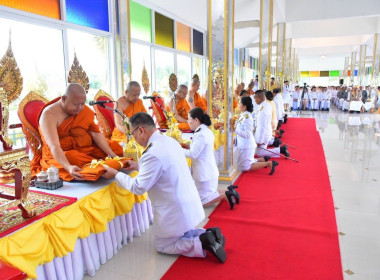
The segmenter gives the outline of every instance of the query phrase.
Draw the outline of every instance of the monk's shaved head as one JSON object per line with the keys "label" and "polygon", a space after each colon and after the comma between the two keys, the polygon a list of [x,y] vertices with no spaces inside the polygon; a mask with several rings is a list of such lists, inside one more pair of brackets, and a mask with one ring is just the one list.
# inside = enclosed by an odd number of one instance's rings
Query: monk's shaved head
{"label": "monk's shaved head", "polygon": [[86,96],[86,94],[85,90],[82,85],[81,85],[77,83],[72,83],[70,84],[69,84],[64,95],[65,96],[68,98],[71,98],[75,96]]}
{"label": "monk's shaved head", "polygon": [[191,85],[193,86],[199,84],[200,82],[197,78],[193,78],[192,81]]}
{"label": "monk's shaved head", "polygon": [[86,93],[82,85],[81,85],[77,83],[71,83],[73,84],[69,84],[64,95],[63,95],[61,100],[62,104],[62,108],[64,112],[70,115],[75,115],[79,113],[84,107],[86,99]]}

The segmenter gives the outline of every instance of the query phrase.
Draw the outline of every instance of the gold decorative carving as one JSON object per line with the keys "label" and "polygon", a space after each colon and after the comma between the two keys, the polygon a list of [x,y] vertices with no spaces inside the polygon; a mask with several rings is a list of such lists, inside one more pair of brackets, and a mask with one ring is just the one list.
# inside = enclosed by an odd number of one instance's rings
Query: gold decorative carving
{"label": "gold decorative carving", "polygon": [[[108,140],[109,139],[110,139],[112,135],[113,130],[108,120],[99,109],[98,106],[94,106],[94,111],[95,109],[97,119],[102,132]],[[100,89],[95,96],[94,99],[96,101],[102,96],[104,96],[108,98],[109,100],[113,100],[113,99],[109,94],[104,91]]]}
{"label": "gold decorative carving", "polygon": [[144,63],[142,73],[142,85],[144,89],[144,93],[145,91],[146,95],[149,91],[150,85],[148,74],[145,66],[145,61]]}
{"label": "gold decorative carving", "polygon": [[88,93],[89,87],[89,79],[85,71],[84,71],[77,58],[76,54],[75,52],[74,57],[73,64],[72,64],[68,77],[68,83],[77,83],[81,85],[82,85],[86,92],[87,93]]}
{"label": "gold decorative carving", "polygon": [[18,115],[23,125],[22,128],[27,141],[34,155],[41,153],[41,149],[42,143],[41,136],[37,128],[36,128],[32,125],[30,121],[25,114],[24,109],[26,105],[30,102],[35,101],[40,101],[44,103],[44,104],[48,103],[48,100],[44,97],[32,91],[31,90],[24,98],[20,103],[20,104],[18,108]]}
{"label": "gold decorative carving", "polygon": [[169,86],[172,92],[175,92],[178,87],[178,83],[176,75],[173,73],[172,73],[169,78]]}
{"label": "gold decorative carving", "polygon": [[[21,211],[24,219],[33,217],[36,213],[29,213],[22,204],[27,202],[27,197],[30,184],[31,177],[31,173],[29,157],[25,152],[24,148],[21,149],[18,149],[4,152],[0,154],[0,173],[9,173],[14,172],[15,182],[15,195],[13,196],[5,194],[0,193],[0,197],[5,198],[11,200],[10,204],[11,203],[17,204]],[[6,203],[0,206],[0,211],[2,211],[4,207],[8,208],[10,203]]]}
{"label": "gold decorative carving", "polygon": [[0,154],[0,163],[1,171],[7,173],[11,172],[18,169],[21,173],[22,177],[21,202],[23,202],[26,200],[29,187],[31,178],[30,163],[28,155],[25,153],[25,149],[23,148],[4,152]]}
{"label": "gold decorative carving", "polygon": [[2,142],[4,150],[11,150],[13,145],[13,142],[9,139],[8,134],[9,111],[9,103],[8,99],[7,94],[1,86],[1,83],[0,85],[0,98],[1,116],[1,121],[0,125],[1,127],[0,142]]}
{"label": "gold decorative carving", "polygon": [[15,59],[13,53],[11,46],[11,41],[9,41],[8,49],[0,61],[0,84],[3,83],[3,86],[8,102],[9,103],[18,98],[22,90],[23,80],[22,76]]}

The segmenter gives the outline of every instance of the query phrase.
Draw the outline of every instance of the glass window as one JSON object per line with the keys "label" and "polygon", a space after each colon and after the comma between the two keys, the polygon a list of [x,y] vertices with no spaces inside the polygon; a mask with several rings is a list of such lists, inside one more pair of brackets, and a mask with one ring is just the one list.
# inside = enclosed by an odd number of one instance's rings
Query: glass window
{"label": "glass window", "polygon": [[0,38],[4,38],[0,42],[0,58],[4,55],[8,47],[9,39],[9,32],[11,29],[11,34],[12,50],[23,79],[23,89],[19,98],[10,104],[10,117],[9,124],[19,123],[17,112],[17,106],[24,96],[31,91],[44,95],[49,100],[59,96],[65,91],[65,73],[63,52],[62,33],[61,31],[26,23],[0,18]]}
{"label": "glass window", "polygon": [[131,0],[130,5],[130,17],[131,33],[131,37],[137,39],[149,42],[151,42],[152,34],[151,14],[151,10]]}
{"label": "glass window", "polygon": [[193,30],[193,53],[201,55],[203,55],[203,33],[198,31],[194,29]]}
{"label": "glass window", "polygon": [[156,12],[155,15],[155,42],[156,44],[172,48],[174,47],[174,21],[171,19],[160,14]]}
{"label": "glass window", "polygon": [[203,58],[198,57],[194,57],[192,58],[193,66],[193,71],[192,76],[197,73],[200,79],[200,87],[199,92],[200,94],[204,94],[206,91],[208,86],[207,81],[206,79],[207,75],[205,75],[205,71],[208,71],[208,68],[205,68],[205,62]]}
{"label": "glass window", "polygon": [[97,1],[89,0],[80,0],[82,1],[74,0],[65,0],[66,5],[66,9],[67,21],[73,23],[109,32],[108,2],[108,0],[95,0]]}
{"label": "glass window", "polygon": [[191,28],[179,22],[177,22],[176,25],[176,48],[183,51],[190,52],[191,38]]}
{"label": "glass window", "polygon": [[142,82],[142,72],[144,64],[148,74],[150,85],[150,93],[152,88],[151,69],[151,60],[150,47],[148,46],[143,45],[135,43],[131,43],[131,53],[132,75],[132,80],[137,81],[141,86],[142,91],[143,91]]}
{"label": "glass window", "polygon": [[80,63],[89,78],[90,87],[87,96],[87,100],[92,100],[99,89],[101,89],[110,94],[109,58],[108,43],[108,38],[103,36],[99,36],[75,30],[68,30],[68,43],[70,67],[74,59],[74,52],[75,52]]}
{"label": "glass window", "polygon": [[156,49],[155,52],[155,90],[163,96],[163,97],[168,98],[170,89],[169,86],[169,78],[170,74],[174,73],[174,54],[172,53]]}
{"label": "glass window", "polygon": [[188,87],[191,83],[191,77],[192,79],[191,72],[192,63],[191,61],[191,57],[183,55],[177,55],[177,75],[178,85],[183,84],[187,85]]}
{"label": "glass window", "polygon": [[28,12],[56,19],[61,19],[60,14],[60,0],[32,0],[34,1],[26,0],[0,0],[0,5],[6,6],[12,8]]}

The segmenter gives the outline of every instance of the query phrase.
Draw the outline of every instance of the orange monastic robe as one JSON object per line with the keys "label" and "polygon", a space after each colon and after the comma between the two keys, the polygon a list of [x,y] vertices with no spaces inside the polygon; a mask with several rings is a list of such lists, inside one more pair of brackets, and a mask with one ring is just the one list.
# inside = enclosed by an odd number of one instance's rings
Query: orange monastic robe
{"label": "orange monastic robe", "polygon": [[195,92],[194,97],[194,102],[195,106],[201,108],[206,114],[207,112],[207,102],[203,97],[202,98],[198,92]]}
{"label": "orange monastic robe", "polygon": [[[139,99],[134,103],[130,103],[123,111],[123,112],[126,116],[126,117],[130,118],[135,114],[141,112],[147,112],[145,108],[141,99]],[[112,134],[111,139],[111,140],[119,142],[124,141],[126,141],[126,135],[118,130],[117,127],[115,127]]]}
{"label": "orange monastic robe", "polygon": [[238,101],[236,97],[233,97],[233,106],[234,112],[235,110],[238,106]]}
{"label": "orange monastic robe", "polygon": [[[83,109],[80,113],[67,117],[57,129],[60,145],[66,157],[70,164],[75,165],[81,168],[86,164],[91,162],[94,159],[98,159],[105,158],[107,155],[94,143],[90,133],[91,132],[101,133],[94,121],[95,112],[85,105]],[[42,143],[42,152],[35,155],[31,163],[32,171],[34,176],[43,169],[46,170],[52,165],[59,169],[59,177],[66,181],[70,181],[74,179],[54,158],[43,136],[39,126],[39,131],[41,135]],[[122,156],[123,152],[121,146],[116,142],[112,141],[108,141],[111,148],[114,152],[120,156]],[[39,120],[42,112],[47,106],[60,100],[60,97],[59,97],[46,104],[41,110],[38,119]]]}
{"label": "orange monastic robe", "polygon": [[248,93],[251,95],[254,95],[254,91],[252,89],[248,89]]}
{"label": "orange monastic robe", "polygon": [[[188,118],[188,114],[190,110],[190,107],[187,102],[186,99],[181,99],[183,100],[178,101],[176,105],[176,108],[178,115],[187,120]],[[187,122],[186,123],[182,123],[178,122],[179,123],[178,128],[181,130],[189,130],[190,128]]]}

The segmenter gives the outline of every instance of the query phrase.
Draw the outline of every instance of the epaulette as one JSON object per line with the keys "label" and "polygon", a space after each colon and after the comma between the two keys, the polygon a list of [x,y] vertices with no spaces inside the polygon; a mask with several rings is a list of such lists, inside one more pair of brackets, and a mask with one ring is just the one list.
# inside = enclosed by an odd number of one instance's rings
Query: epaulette
{"label": "epaulette", "polygon": [[142,154],[143,156],[147,151],[152,145],[152,143],[150,143],[147,148],[146,148]]}
{"label": "epaulette", "polygon": [[245,118],[247,119],[249,117],[248,114],[245,114]]}

